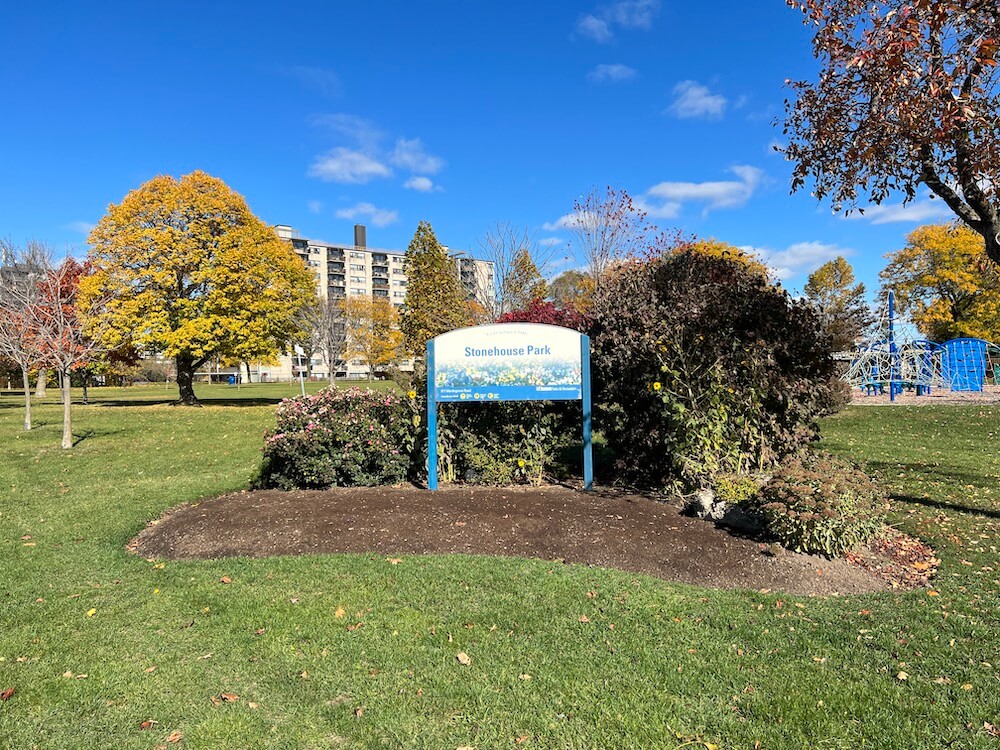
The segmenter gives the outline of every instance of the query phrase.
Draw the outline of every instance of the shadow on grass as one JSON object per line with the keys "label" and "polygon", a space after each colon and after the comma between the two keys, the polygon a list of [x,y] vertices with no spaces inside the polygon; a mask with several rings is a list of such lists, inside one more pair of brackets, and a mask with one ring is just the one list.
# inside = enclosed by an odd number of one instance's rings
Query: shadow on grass
{"label": "shadow on grass", "polygon": [[974,507],[916,496],[892,494],[890,496],[891,500],[895,502],[915,504],[943,511],[952,511],[972,515],[977,515],[987,518],[1000,519],[1000,511],[991,509]]}
{"label": "shadow on grass", "polygon": [[106,430],[101,430],[89,429],[79,432],[74,432],[73,437],[73,446],[75,447],[81,443],[88,439],[99,437],[103,437],[112,435],[121,434],[123,430],[110,429]]}
{"label": "shadow on grass", "polygon": [[[255,407],[271,405],[278,405],[285,397],[222,398],[209,398],[199,398],[199,406],[216,406]],[[137,407],[150,406],[176,406],[183,409],[185,405],[179,404],[175,397],[161,399],[107,400],[101,400],[91,399],[90,405],[101,407],[128,407],[133,406]]]}

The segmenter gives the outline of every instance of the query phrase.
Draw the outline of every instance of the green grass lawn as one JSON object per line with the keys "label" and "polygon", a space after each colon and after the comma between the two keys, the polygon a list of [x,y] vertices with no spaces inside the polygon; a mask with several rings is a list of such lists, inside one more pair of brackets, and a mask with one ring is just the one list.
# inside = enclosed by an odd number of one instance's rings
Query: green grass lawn
{"label": "green grass lawn", "polygon": [[998,561],[1000,409],[975,407],[855,408],[825,422],[827,447],[870,464],[894,494],[894,522],[938,547],[943,564],[932,596],[926,591],[823,600],[771,594],[706,590],[623,573],[543,562],[465,557],[407,557],[399,564],[363,555],[162,564],[131,556],[123,546],[166,507],[246,486],[257,467],[262,435],[272,424],[275,399],[298,392],[291,385],[198,386],[205,409],[170,407],[176,391],[159,387],[92,391],[92,405],[75,407],[77,445],[60,451],[60,410],[53,398],[36,409],[37,430],[24,434],[17,395],[0,394],[0,689],[16,688],[0,708],[0,748],[464,748],[674,748],[697,740],[734,748],[992,748],[998,745],[983,723],[1000,725],[1000,567]]}

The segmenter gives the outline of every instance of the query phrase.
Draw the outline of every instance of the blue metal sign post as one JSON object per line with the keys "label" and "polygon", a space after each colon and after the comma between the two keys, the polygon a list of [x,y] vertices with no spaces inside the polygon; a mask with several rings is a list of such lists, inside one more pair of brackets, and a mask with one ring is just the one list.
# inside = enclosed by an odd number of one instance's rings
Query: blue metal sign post
{"label": "blue metal sign post", "polygon": [[437,402],[552,400],[580,400],[582,405],[583,419],[584,486],[586,490],[592,490],[593,480],[590,357],[589,337],[573,330],[551,325],[514,323],[472,327],[449,332],[427,342],[428,488],[435,491],[438,485],[437,429]]}

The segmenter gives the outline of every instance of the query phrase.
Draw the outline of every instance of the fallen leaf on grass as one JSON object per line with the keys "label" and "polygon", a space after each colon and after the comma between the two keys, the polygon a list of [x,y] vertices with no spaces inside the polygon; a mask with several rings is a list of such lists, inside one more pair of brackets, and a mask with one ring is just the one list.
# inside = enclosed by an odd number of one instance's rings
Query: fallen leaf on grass
{"label": "fallen leaf on grass", "polygon": [[248,702],[248,704],[247,704],[250,709],[255,710],[259,708],[259,704],[255,702]]}
{"label": "fallen leaf on grass", "polygon": [[465,666],[471,665],[471,658],[464,652],[459,652],[456,656],[457,661],[461,664]]}
{"label": "fallen leaf on grass", "polygon": [[390,563],[392,565],[397,565],[404,561],[403,560],[402,558],[386,558],[386,561]]}
{"label": "fallen leaf on grass", "polygon": [[900,671],[896,676],[896,680],[903,681],[908,680],[909,674],[904,671]]}
{"label": "fallen leaf on grass", "polygon": [[259,636],[264,634],[265,630],[264,628],[260,628],[255,631],[255,635]]}
{"label": "fallen leaf on grass", "polygon": [[146,730],[150,729],[154,726],[160,722],[152,720],[144,720],[139,725],[139,730]]}
{"label": "fallen leaf on grass", "polygon": [[988,722],[984,722],[983,727],[984,731],[988,734],[995,737],[1000,737],[1000,729],[994,725]]}
{"label": "fallen leaf on grass", "polygon": [[89,617],[93,617],[96,613],[97,612],[96,608],[91,608],[91,609],[87,611],[86,616]]}
{"label": "fallen leaf on grass", "polygon": [[589,623],[590,621],[588,617],[584,614],[579,617],[579,622],[582,623]]}
{"label": "fallen leaf on grass", "polygon": [[940,595],[938,591],[934,590],[929,590],[926,594],[930,597],[936,597]]}
{"label": "fallen leaf on grass", "polygon": [[74,673],[72,671],[68,670],[61,675],[65,678],[72,678],[74,677]]}
{"label": "fallen leaf on grass", "polygon": [[229,584],[233,581],[232,580],[229,576],[224,576],[220,578],[220,583],[225,584]]}
{"label": "fallen leaf on grass", "polygon": [[532,675],[527,673],[523,673],[519,675],[519,679],[523,681],[529,681],[533,679]]}
{"label": "fallen leaf on grass", "polygon": [[364,712],[364,708],[362,707],[357,707],[354,712],[354,715],[358,718],[362,717]]}
{"label": "fallen leaf on grass", "polygon": [[339,619],[343,618],[346,614],[346,610],[342,606],[338,606],[334,614],[335,618]]}
{"label": "fallen leaf on grass", "polygon": [[174,731],[165,739],[169,743],[176,743],[180,741],[184,735],[179,731]]}
{"label": "fallen leaf on grass", "polygon": [[144,670],[145,673],[150,673],[155,672],[157,668],[154,664],[154,666],[149,667]]}
{"label": "fallen leaf on grass", "polygon": [[239,700],[239,696],[236,695],[236,694],[224,692],[219,695],[221,699],[226,702],[235,702]]}
{"label": "fallen leaf on grass", "polygon": [[968,683],[961,685],[962,689],[966,691],[970,691],[973,689],[973,685]]}
{"label": "fallen leaf on grass", "polygon": [[524,735],[515,739],[515,743],[519,745],[524,744],[530,737],[530,735]]}
{"label": "fallen leaf on grass", "polygon": [[362,622],[358,622],[358,623],[351,625],[346,626],[346,630],[352,632],[361,628],[365,624]]}
{"label": "fallen leaf on grass", "polygon": [[2,692],[0,692],[0,701],[7,701],[12,697],[15,692],[15,687],[11,687],[6,689]]}

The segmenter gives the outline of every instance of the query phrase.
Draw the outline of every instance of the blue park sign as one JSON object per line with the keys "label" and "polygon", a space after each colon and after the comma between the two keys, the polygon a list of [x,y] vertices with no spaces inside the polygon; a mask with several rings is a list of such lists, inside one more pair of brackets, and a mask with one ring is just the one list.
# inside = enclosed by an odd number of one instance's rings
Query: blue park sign
{"label": "blue park sign", "polygon": [[437,489],[437,402],[473,403],[491,401],[560,400],[580,400],[583,410],[584,466],[585,489],[591,490],[593,481],[591,431],[590,365],[589,337],[571,329],[551,325],[527,323],[508,323],[461,328],[441,335],[427,342],[428,455],[429,489]]}

